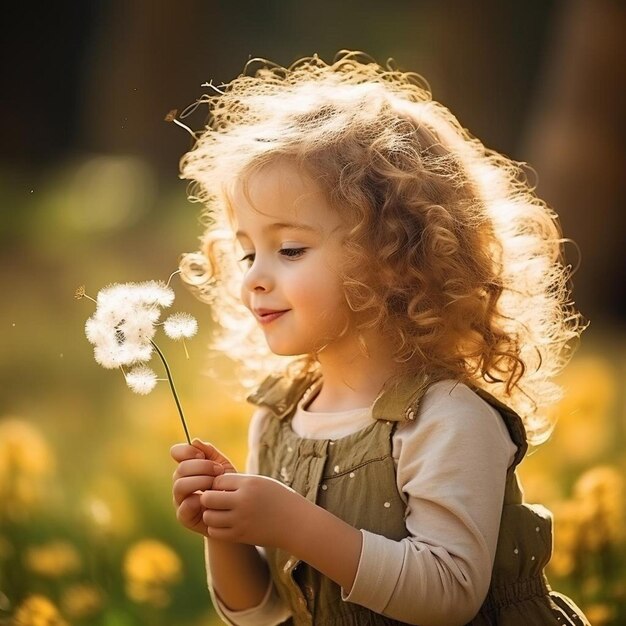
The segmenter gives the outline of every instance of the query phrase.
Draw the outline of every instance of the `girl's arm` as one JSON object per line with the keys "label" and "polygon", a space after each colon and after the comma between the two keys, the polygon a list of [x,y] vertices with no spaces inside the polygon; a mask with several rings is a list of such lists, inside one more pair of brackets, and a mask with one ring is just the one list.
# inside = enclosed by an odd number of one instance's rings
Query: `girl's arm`
{"label": "girl's arm", "polygon": [[231,612],[244,611],[261,605],[266,596],[270,582],[269,570],[266,563],[254,545],[228,543],[208,538],[205,541],[205,554],[209,579],[214,592],[224,608]]}
{"label": "girl's arm", "polygon": [[203,509],[200,500],[200,494],[203,490],[212,489],[215,477],[227,472],[236,472],[232,463],[211,445],[194,439],[193,445],[179,444],[172,447],[171,455],[179,464],[173,476],[173,497],[178,519],[185,527],[204,536],[207,570],[213,589],[226,608],[236,611],[257,606],[265,599],[270,581],[267,565],[255,546],[227,543],[207,538],[206,525],[202,520]]}
{"label": "girl's arm", "polygon": [[[245,485],[250,489],[243,489],[240,494],[243,500],[252,499],[245,506],[249,506],[248,520],[256,540],[251,535],[238,541],[255,545],[280,547],[313,566],[346,589],[350,589],[357,569],[361,548],[362,536],[359,531],[322,508],[309,501],[281,483],[268,478],[257,476],[259,443],[267,421],[270,417],[266,408],[258,408],[252,416],[248,436],[248,456],[246,466],[249,476],[242,480],[235,478],[234,483]],[[215,492],[204,494],[203,501],[216,507],[218,502],[225,502],[228,507],[231,498]],[[217,511],[215,515],[207,513],[203,525],[206,531],[206,520],[211,517],[226,518]],[[228,490],[227,486],[218,484],[213,486],[214,490]],[[209,530],[215,539],[220,531],[217,527]],[[255,506],[264,509],[260,512],[254,512]],[[230,516],[236,518],[238,513],[233,511]],[[229,533],[224,527],[224,538]]]}
{"label": "girl's arm", "polygon": [[[405,525],[410,536],[398,542],[363,530],[363,547],[357,576],[353,588],[343,598],[407,623],[425,626],[466,624],[478,611],[487,593],[497,544],[507,468],[513,460],[516,448],[500,415],[469,388],[453,381],[442,381],[431,386],[422,399],[416,419],[397,429],[394,435],[393,455],[397,462],[397,487],[407,498]],[[538,535],[539,545],[546,539]]]}
{"label": "girl's arm", "polygon": [[362,536],[361,532],[278,481],[264,476],[241,474],[225,474],[215,479],[212,490],[204,492],[201,497],[201,503],[207,509],[203,515],[209,537],[214,540],[280,548],[289,552],[299,559],[306,562],[347,590],[351,589],[357,570],[361,549]]}
{"label": "girl's arm", "polygon": [[398,487],[408,498],[406,523],[410,536],[400,541],[355,529],[273,479],[259,476],[226,474],[216,478],[213,490],[202,495],[202,502],[208,509],[203,516],[211,536],[229,541],[281,547],[315,568],[342,586],[342,598],[407,623],[426,626],[464,624],[478,611],[487,591],[497,538],[506,470],[515,449],[498,414],[473,392],[460,384],[450,389],[442,383],[429,390],[421,403],[419,417],[397,436],[403,441],[398,460]]}

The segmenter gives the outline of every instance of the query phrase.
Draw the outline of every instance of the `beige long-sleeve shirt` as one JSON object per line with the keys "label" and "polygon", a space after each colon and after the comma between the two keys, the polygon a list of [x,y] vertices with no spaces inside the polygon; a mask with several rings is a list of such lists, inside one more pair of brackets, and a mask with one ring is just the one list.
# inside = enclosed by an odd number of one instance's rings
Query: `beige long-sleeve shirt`
{"label": "beige long-sleeve shirt", "polygon": [[[499,414],[467,386],[451,381],[441,381],[430,386],[422,399],[416,420],[399,424],[393,435],[392,452],[396,467],[396,484],[407,505],[406,527],[410,535],[399,542],[362,530],[363,545],[352,590],[342,590],[342,598],[408,623],[424,626],[456,623],[455,614],[463,624],[466,616],[478,611],[487,593],[497,542],[507,468],[512,462],[516,449]],[[299,437],[315,439],[338,439],[366,427],[373,418],[370,408],[328,413],[310,412],[299,404],[291,426]],[[209,578],[209,587],[215,607],[224,621],[235,626],[270,626],[280,623],[290,616],[271,583],[263,600],[258,606],[244,611],[229,611],[215,594]],[[257,473],[259,439],[269,415],[262,407],[251,417],[247,473]]]}

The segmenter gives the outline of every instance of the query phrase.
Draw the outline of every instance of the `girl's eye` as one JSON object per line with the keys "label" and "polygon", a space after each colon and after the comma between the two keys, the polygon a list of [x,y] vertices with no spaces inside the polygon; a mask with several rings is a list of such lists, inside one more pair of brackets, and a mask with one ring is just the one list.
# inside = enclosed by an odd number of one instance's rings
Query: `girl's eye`
{"label": "girl's eye", "polygon": [[280,254],[286,257],[293,258],[297,258],[303,255],[307,248],[301,247],[303,248],[283,248],[280,250]]}
{"label": "girl's eye", "polygon": [[238,261],[241,263],[243,263],[249,267],[250,266],[251,266],[254,261],[255,255],[254,253],[249,253],[245,255]]}

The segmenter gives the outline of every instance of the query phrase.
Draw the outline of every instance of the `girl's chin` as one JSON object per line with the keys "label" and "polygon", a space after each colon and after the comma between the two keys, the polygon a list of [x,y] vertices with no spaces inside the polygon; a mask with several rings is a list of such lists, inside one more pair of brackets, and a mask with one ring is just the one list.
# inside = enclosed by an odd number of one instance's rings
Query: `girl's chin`
{"label": "girl's chin", "polygon": [[310,353],[305,351],[301,351],[287,348],[276,348],[269,345],[271,352],[275,355],[288,357],[303,356]]}
{"label": "girl's chin", "polygon": [[291,357],[300,356],[304,356],[313,352],[306,347],[301,345],[290,344],[282,342],[272,341],[270,338],[266,337],[268,347],[273,354],[279,356]]}

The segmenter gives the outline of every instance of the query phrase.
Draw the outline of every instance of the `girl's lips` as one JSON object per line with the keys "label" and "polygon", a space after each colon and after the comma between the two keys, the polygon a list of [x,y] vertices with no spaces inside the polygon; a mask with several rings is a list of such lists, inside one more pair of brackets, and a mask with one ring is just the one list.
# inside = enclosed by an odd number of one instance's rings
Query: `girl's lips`
{"label": "girl's lips", "polygon": [[258,322],[263,325],[268,324],[281,316],[289,310],[274,311],[264,310],[257,310],[256,314]]}

